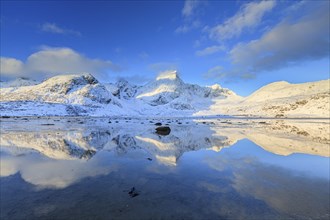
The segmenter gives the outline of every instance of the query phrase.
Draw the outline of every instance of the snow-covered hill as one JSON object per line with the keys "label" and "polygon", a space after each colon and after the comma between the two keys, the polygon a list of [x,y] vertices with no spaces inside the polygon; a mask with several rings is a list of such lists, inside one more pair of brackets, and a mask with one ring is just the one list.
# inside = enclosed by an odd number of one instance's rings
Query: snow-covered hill
{"label": "snow-covered hill", "polygon": [[206,111],[199,112],[195,115],[203,115],[224,114],[246,116],[280,117],[313,117],[330,118],[330,80],[324,80],[322,81],[298,84],[291,84],[284,81],[272,83],[261,88],[249,96],[241,100],[219,100]]}
{"label": "snow-covered hill", "polygon": [[285,82],[276,82],[263,87],[251,95],[244,98],[237,95],[232,91],[217,84],[212,86],[204,87],[183,82],[176,71],[165,71],[154,80],[143,86],[136,86],[122,79],[115,83],[100,83],[90,74],[62,75],[53,77],[39,84],[25,86],[25,83],[16,83],[14,87],[0,88],[0,105],[1,115],[15,116],[44,115],[80,115],[103,116],[185,116],[222,115],[258,116],[281,117],[329,117],[330,105],[329,99],[330,81],[326,80],[317,82],[300,84],[292,84]]}
{"label": "snow-covered hill", "polygon": [[0,88],[16,87],[27,86],[35,85],[39,83],[41,83],[35,80],[31,80],[27,78],[23,78],[21,77],[11,81],[5,82],[0,81]]}
{"label": "snow-covered hill", "polygon": [[79,104],[83,105],[94,104],[109,104],[113,99],[113,95],[90,74],[84,74],[82,75],[61,75],[53,77],[37,85],[30,86],[26,86],[10,88],[5,88],[1,89],[1,101],[33,101],[53,103],[72,104]]}

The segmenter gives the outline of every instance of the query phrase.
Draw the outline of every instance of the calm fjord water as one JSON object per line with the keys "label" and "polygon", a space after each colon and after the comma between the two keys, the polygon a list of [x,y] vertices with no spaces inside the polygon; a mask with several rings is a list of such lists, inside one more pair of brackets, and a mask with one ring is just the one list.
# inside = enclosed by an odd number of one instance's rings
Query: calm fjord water
{"label": "calm fjord water", "polygon": [[[59,118],[33,119],[12,118],[1,121],[1,176],[0,181],[1,219],[330,219],[329,185],[329,121],[226,119],[195,120],[185,119],[149,119]],[[170,135],[159,135],[155,132],[156,122],[167,124],[171,129]]]}

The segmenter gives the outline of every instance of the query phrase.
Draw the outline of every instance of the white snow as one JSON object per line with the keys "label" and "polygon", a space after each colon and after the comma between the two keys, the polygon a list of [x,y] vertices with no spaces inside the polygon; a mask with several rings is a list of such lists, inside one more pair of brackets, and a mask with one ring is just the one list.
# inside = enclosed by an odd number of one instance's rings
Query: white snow
{"label": "white snow", "polygon": [[165,79],[174,80],[178,78],[178,74],[176,70],[168,70],[170,71],[165,71],[161,73],[160,73],[156,79],[156,80],[160,80]]}
{"label": "white snow", "polygon": [[0,88],[16,87],[27,86],[35,85],[39,83],[41,83],[35,80],[31,80],[26,78],[18,78],[16,79],[11,81],[5,82],[1,82],[0,80]]}
{"label": "white snow", "polygon": [[165,117],[174,116],[199,116],[226,115],[268,117],[315,117],[328,118],[330,109],[329,80],[299,84],[291,84],[285,81],[272,83],[261,88],[246,98],[239,96],[229,89],[223,88],[218,84],[206,87],[190,84],[183,82],[176,71],[167,71],[162,73],[154,80],[143,86],[136,86],[122,79],[115,83],[100,83],[90,74],[61,75],[53,77],[39,84],[26,86],[22,81],[17,82],[14,87],[0,88],[0,105],[1,115],[16,116],[43,115],[79,115],[102,116],[161,116]]}
{"label": "white snow", "polygon": [[235,98],[221,100],[217,99],[214,99],[215,103],[207,110],[198,112],[194,115],[212,115],[221,114],[228,115],[247,116],[280,117],[301,117],[330,118],[330,80],[324,80],[322,81],[298,84],[291,84],[287,82],[278,82],[272,83],[261,88],[249,96],[248,97],[235,99]]}

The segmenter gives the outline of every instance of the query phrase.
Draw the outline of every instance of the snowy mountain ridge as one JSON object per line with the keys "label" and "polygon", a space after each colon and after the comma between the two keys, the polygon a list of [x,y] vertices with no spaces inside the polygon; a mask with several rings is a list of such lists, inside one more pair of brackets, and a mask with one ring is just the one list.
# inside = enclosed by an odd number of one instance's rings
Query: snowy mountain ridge
{"label": "snowy mountain ridge", "polygon": [[0,81],[0,88],[17,87],[26,86],[35,85],[39,83],[41,83],[35,80],[31,80],[27,78],[19,77],[21,78],[18,78],[12,81],[6,82],[4,82]]}
{"label": "snowy mountain ridge", "polygon": [[95,77],[90,74],[59,75],[48,79],[36,85],[19,86],[0,88],[0,105],[1,115],[25,116],[40,115],[79,115],[102,116],[191,116],[224,115],[280,117],[329,117],[330,79],[317,82],[298,84],[292,84],[283,81],[272,83],[261,88],[246,98],[239,96],[232,91],[217,84],[205,87],[183,82],[176,71],[165,71],[154,80],[143,86],[136,86],[121,78],[115,83],[100,83]]}
{"label": "snowy mountain ridge", "polygon": [[114,99],[112,94],[90,74],[85,74],[81,75],[61,75],[50,78],[39,84],[30,86],[23,86],[19,87],[5,88],[1,89],[0,100],[3,101],[34,101],[50,103],[75,104],[85,105],[89,105],[108,104]]}
{"label": "snowy mountain ridge", "polygon": [[210,107],[207,111],[198,112],[196,115],[211,115],[216,113],[219,114],[245,116],[277,117],[285,117],[330,118],[330,79],[321,81],[296,84],[292,84],[282,81],[269,84],[256,91],[249,96],[237,101],[233,100],[216,100],[216,103]]}

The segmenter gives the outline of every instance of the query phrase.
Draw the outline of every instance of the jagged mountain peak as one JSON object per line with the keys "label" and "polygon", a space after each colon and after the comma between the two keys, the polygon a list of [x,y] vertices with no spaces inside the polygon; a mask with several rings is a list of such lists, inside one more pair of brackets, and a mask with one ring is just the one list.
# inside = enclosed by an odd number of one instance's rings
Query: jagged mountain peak
{"label": "jagged mountain peak", "polygon": [[145,101],[151,105],[163,105],[168,103],[177,98],[182,94],[185,87],[185,83],[180,79],[176,70],[163,71],[165,72],[160,73],[156,79],[150,82],[138,90],[136,98],[141,99]]}
{"label": "jagged mountain peak", "polygon": [[217,84],[213,84],[215,85],[207,86],[213,90],[218,90],[222,88],[221,85]]}
{"label": "jagged mountain peak", "polygon": [[120,100],[121,98],[128,99],[133,98],[135,95],[137,91],[138,86],[134,85],[133,85],[130,83],[125,79],[121,78],[115,84],[115,86],[117,89],[115,96],[117,96]]}
{"label": "jagged mountain peak", "polygon": [[158,81],[159,80],[181,80],[180,78],[177,70],[169,70],[167,71],[162,72],[157,76],[156,80]]}
{"label": "jagged mountain peak", "polygon": [[130,84],[127,80],[123,78],[119,78],[115,84],[120,87],[129,85]]}

